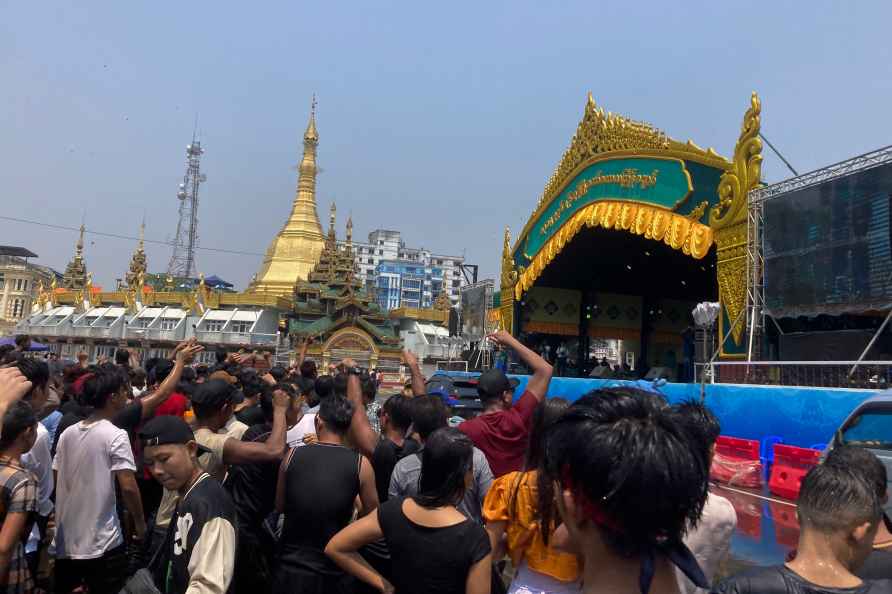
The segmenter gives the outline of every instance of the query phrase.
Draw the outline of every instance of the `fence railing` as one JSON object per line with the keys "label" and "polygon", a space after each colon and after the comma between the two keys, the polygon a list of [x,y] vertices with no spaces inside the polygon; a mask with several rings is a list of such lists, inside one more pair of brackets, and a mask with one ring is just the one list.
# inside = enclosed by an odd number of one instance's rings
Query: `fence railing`
{"label": "fence railing", "polygon": [[892,387],[892,361],[863,361],[859,363],[852,361],[717,361],[712,363],[699,363],[695,365],[697,379],[709,383],[745,384],[873,389],[881,390]]}

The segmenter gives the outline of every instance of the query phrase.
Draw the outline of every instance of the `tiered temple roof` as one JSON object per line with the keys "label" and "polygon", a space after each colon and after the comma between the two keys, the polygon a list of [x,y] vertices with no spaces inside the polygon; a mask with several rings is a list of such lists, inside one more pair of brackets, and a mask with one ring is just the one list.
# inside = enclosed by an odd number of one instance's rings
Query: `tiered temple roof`
{"label": "tiered temple roof", "polygon": [[333,203],[331,208],[329,229],[319,260],[305,281],[299,281],[294,290],[295,313],[290,322],[290,333],[298,337],[309,336],[323,340],[339,329],[350,326],[357,327],[372,336],[375,342],[381,345],[398,346],[399,338],[385,312],[380,309],[373,296],[368,294],[361,279],[357,277],[352,245],[352,220],[348,219],[346,244],[345,249],[339,251],[335,229],[336,207]]}

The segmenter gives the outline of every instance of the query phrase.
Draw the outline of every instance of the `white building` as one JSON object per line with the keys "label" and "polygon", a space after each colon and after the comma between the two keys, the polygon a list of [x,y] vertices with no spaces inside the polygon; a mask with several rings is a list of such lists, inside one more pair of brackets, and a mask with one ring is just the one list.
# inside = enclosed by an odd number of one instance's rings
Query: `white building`
{"label": "white building", "polygon": [[445,290],[453,303],[459,303],[461,287],[466,284],[461,268],[464,263],[464,257],[435,254],[426,249],[406,247],[399,231],[379,229],[369,233],[368,243],[353,242],[357,267],[367,289],[377,294],[380,288],[388,291],[388,296],[379,298],[379,305],[386,309],[394,309],[400,307],[431,307],[441,291]]}
{"label": "white building", "polygon": [[35,254],[24,248],[9,246],[0,246],[0,335],[13,331],[14,326],[29,315],[41,282],[47,289],[58,275],[51,268],[30,263],[27,259],[37,257]]}

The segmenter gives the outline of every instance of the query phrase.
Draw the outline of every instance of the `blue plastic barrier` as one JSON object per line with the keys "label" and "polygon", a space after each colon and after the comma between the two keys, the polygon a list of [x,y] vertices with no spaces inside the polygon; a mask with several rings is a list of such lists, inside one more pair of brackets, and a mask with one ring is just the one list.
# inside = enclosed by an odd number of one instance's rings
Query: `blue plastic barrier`
{"label": "blue plastic barrier", "polygon": [[[769,437],[780,437],[784,444],[806,447],[830,442],[835,431],[855,407],[877,391],[871,390],[833,388],[766,386],[730,384],[706,384],[704,400],[721,422],[723,435],[761,441]],[[553,378],[549,388],[548,397],[560,396],[572,401],[593,390],[608,385],[627,385],[635,383],[617,380],[570,378]],[[659,389],[671,404],[691,399],[700,400],[701,384],[667,383]],[[514,397],[521,396],[529,376],[515,376],[520,382]],[[476,373],[448,372],[453,376],[476,376]]]}

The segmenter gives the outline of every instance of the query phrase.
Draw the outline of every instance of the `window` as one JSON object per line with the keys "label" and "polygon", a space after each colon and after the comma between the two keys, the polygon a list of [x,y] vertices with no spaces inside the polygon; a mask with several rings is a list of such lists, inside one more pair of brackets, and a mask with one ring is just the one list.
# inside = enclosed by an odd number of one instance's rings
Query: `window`
{"label": "window", "polygon": [[10,316],[12,318],[22,318],[24,311],[24,299],[17,298],[11,300],[9,308]]}
{"label": "window", "polygon": [[5,277],[4,273],[0,272],[0,289],[3,289],[5,286]]}
{"label": "window", "polygon": [[383,255],[383,250],[379,249],[378,251],[378,255]]}
{"label": "window", "polygon": [[225,322],[222,320],[205,320],[205,330],[209,332],[218,332],[222,331]]}
{"label": "window", "polygon": [[[382,240],[378,240],[378,244],[379,246],[383,246],[384,245],[384,241]],[[380,254],[380,251],[379,252]]]}
{"label": "window", "polygon": [[245,334],[250,332],[251,327],[252,323],[248,321],[234,321],[231,326],[232,332],[236,333]]}
{"label": "window", "polygon": [[160,329],[169,331],[170,330],[174,330],[180,320],[173,318],[162,318],[160,321]]}
{"label": "window", "polygon": [[143,317],[144,318],[139,318],[130,324],[136,328],[147,328],[151,322],[151,318]]}

